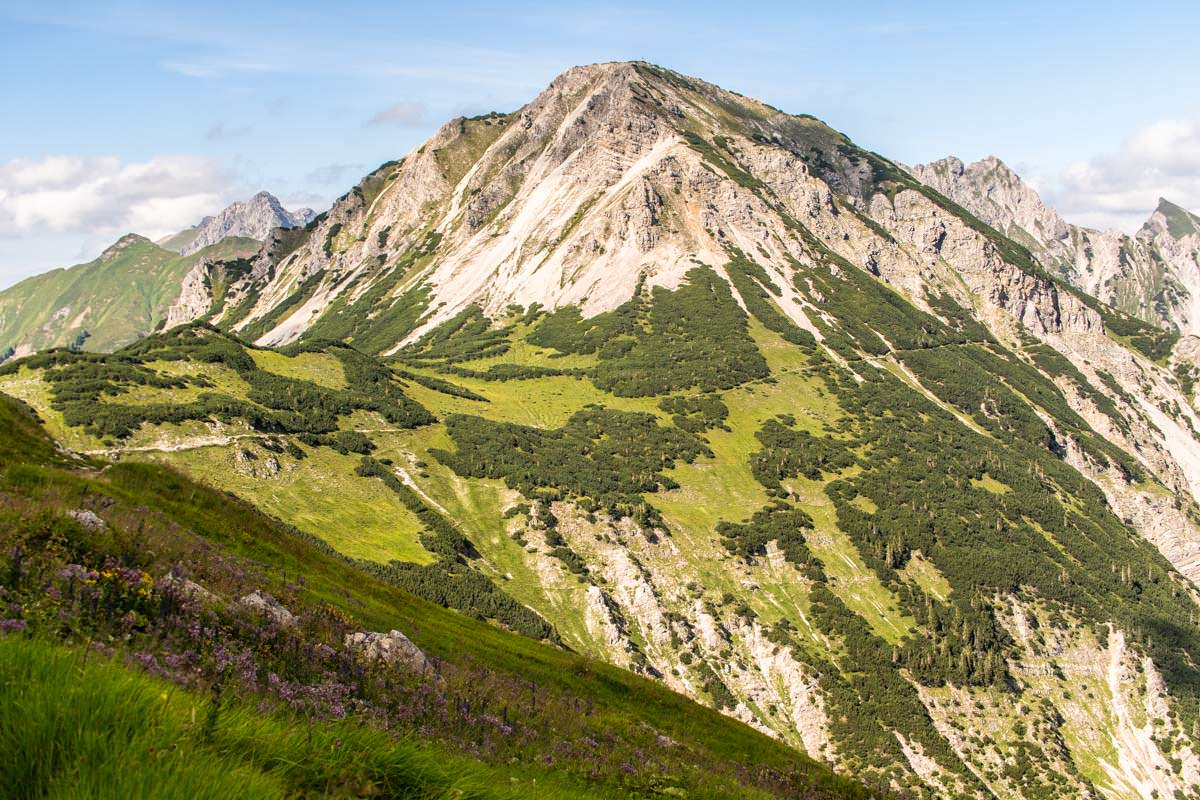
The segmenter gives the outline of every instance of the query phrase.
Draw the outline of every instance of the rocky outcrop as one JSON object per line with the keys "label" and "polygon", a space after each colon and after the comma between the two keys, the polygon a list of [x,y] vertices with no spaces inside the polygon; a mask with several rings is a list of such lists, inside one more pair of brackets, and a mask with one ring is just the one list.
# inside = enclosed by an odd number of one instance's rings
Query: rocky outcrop
{"label": "rocky outcrop", "polygon": [[293,627],[297,621],[295,615],[272,596],[259,590],[255,591],[241,598],[238,602],[242,607],[262,615],[272,622],[281,627]]}
{"label": "rocky outcrop", "polygon": [[1048,270],[1062,275],[1074,285],[1105,302],[1152,323],[1170,326],[1184,333],[1200,333],[1200,226],[1195,215],[1163,199],[1140,231],[1133,237],[1114,230],[1095,230],[1067,223],[1058,213],[1044,204],[1039,195],[999,159],[991,156],[966,166],[954,156],[910,169],[917,178],[941,192],[996,229],[1029,248]]}
{"label": "rocky outcrop", "polygon": [[188,255],[233,236],[265,240],[275,228],[291,228],[304,226],[316,216],[315,212],[307,208],[292,212],[285,209],[277,198],[263,190],[246,201],[235,202],[214,216],[206,217],[193,227],[161,241],[161,245],[182,255]]}
{"label": "rocky outcrop", "polygon": [[94,512],[88,509],[76,509],[68,512],[68,515],[74,519],[89,533],[93,534],[100,533],[107,529],[107,523]]}
{"label": "rocky outcrop", "polygon": [[158,590],[168,592],[171,596],[188,600],[204,605],[215,606],[220,606],[224,604],[221,598],[201,585],[187,578],[174,574],[166,574],[157,583]]}
{"label": "rocky outcrop", "polygon": [[424,673],[431,671],[432,666],[425,653],[401,632],[396,629],[385,633],[362,631],[346,634],[344,644],[346,648],[355,652],[368,661],[377,661],[390,665],[401,665],[415,672]]}

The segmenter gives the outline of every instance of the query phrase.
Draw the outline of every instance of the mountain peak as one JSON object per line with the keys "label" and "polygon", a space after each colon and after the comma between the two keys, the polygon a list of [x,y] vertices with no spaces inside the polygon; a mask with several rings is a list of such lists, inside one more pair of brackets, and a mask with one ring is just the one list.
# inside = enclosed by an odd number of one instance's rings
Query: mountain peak
{"label": "mountain peak", "polygon": [[266,191],[260,191],[247,200],[235,202],[216,215],[205,217],[194,226],[160,241],[160,245],[184,255],[188,255],[216,243],[229,236],[235,236],[265,240],[273,229],[305,226],[316,214],[308,207],[292,213],[286,210],[276,196]]}
{"label": "mountain peak", "polygon": [[[268,191],[262,190],[253,195],[246,204],[252,206],[264,206],[278,212],[285,214],[287,213],[279,199]],[[234,206],[238,205],[235,202]]]}
{"label": "mountain peak", "polygon": [[1200,217],[1177,204],[1170,201],[1160,196],[1155,210],[1139,232],[1138,236],[1153,238],[1164,234],[1173,239],[1177,240],[1200,233]]}
{"label": "mountain peak", "polygon": [[129,247],[143,243],[151,244],[150,240],[145,237],[135,233],[127,233],[103,251],[97,260],[104,262],[111,261]]}
{"label": "mountain peak", "polygon": [[1067,224],[1055,211],[1044,204],[1039,194],[1002,160],[994,155],[989,155],[966,165],[961,159],[951,156],[923,165],[916,165],[911,170],[913,175],[969,210],[989,225],[1025,243],[1032,242],[1042,247],[1065,238],[1069,231]]}
{"label": "mountain peak", "polygon": [[[763,218],[771,215],[780,241],[794,240],[794,224],[777,215],[764,190],[768,179],[793,188],[802,183],[823,197],[825,182],[840,194],[864,197],[881,164],[816,118],[788,114],[759,101],[645,62],[609,62],[566,69],[530,102],[512,114],[452,119],[404,159],[384,165],[338,201],[301,250],[289,251],[289,272],[277,274],[282,292],[324,271],[326,281],[310,300],[256,339],[271,344],[293,340],[349,285],[349,273],[370,281],[392,271],[386,268],[436,234],[437,253],[422,276],[435,306],[407,336],[417,336],[472,304],[496,315],[515,302],[552,308],[579,303],[587,315],[613,309],[645,283],[676,288],[698,259],[710,264],[723,262],[731,245],[749,253],[765,240]],[[250,329],[265,306],[246,316],[241,326]],[[774,257],[786,264],[782,248],[801,244],[777,245]]]}
{"label": "mountain peak", "polygon": [[992,155],[987,155],[982,158],[976,163],[982,167],[996,172],[1005,176],[1013,178],[1017,180],[1022,180],[1012,168],[998,156]]}

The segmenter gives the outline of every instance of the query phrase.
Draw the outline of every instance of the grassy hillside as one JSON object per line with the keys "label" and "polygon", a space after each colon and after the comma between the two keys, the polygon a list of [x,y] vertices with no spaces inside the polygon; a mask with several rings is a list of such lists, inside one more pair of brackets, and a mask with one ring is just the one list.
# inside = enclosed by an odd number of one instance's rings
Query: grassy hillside
{"label": "grassy hillside", "polygon": [[[85,660],[83,650],[10,635],[0,646],[0,741],[7,755],[0,777],[16,799],[82,794],[97,798],[278,798],[304,794],[347,796],[366,793],[403,798],[492,798],[519,794],[497,779],[506,776],[432,747],[404,741],[359,724],[330,722],[304,726],[284,715],[264,715],[243,704],[219,700],[123,665],[119,660],[95,655]],[[581,789],[557,785],[544,779],[541,787],[528,780],[524,796],[589,796]]]}
{"label": "grassy hillside", "polygon": [[[6,610],[0,626],[0,741],[9,754],[1,779],[21,796],[204,797],[245,796],[423,797],[866,797],[865,793],[788,748],[640,677],[430,605],[365,572],[324,544],[236,499],[159,466],[105,463],[59,455],[26,406],[0,397],[0,530]],[[427,666],[371,661],[343,643],[349,632],[403,630],[427,654]],[[265,610],[236,599],[257,593],[273,598]]]}
{"label": "grassy hillside", "polygon": [[20,354],[51,347],[77,346],[90,350],[113,350],[153,331],[178,296],[182,278],[200,260],[244,257],[256,251],[259,245],[255,240],[232,237],[185,258],[132,233],[120,240],[94,261],[37,275],[0,292],[0,355],[14,347]]}
{"label": "grassy hillside", "polygon": [[194,242],[199,235],[201,229],[197,227],[188,228],[164,238],[155,243],[166,249],[174,252],[178,252]]}

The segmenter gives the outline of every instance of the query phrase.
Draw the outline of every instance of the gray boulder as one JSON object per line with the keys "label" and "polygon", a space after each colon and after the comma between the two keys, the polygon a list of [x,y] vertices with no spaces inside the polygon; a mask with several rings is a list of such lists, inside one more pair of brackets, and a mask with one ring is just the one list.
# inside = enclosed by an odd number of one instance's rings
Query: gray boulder
{"label": "gray boulder", "polygon": [[289,610],[268,594],[255,589],[255,591],[241,598],[238,602],[244,607],[258,611],[264,614],[273,621],[282,627],[290,627],[296,624],[296,618]]}
{"label": "gray boulder", "polygon": [[394,630],[386,633],[361,631],[347,634],[344,643],[347,648],[356,651],[366,660],[379,661],[389,664],[402,664],[415,671],[425,672],[431,669],[431,663],[424,653],[400,631]]}

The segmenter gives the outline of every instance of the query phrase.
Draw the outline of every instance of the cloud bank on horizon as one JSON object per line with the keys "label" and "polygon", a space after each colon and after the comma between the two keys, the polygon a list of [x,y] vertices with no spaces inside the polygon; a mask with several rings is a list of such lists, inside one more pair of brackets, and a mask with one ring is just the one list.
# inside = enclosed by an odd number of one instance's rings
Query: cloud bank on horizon
{"label": "cloud bank on horizon", "polygon": [[816,114],[864,146],[906,163],[995,154],[1024,172],[1068,221],[1135,231],[1162,197],[1200,211],[1200,102],[1147,74],[1188,75],[1200,70],[1193,36],[1200,10],[1188,3],[1154,0],[1136,18],[1090,5],[1083,14],[1071,2],[1048,6],[1021,0],[1000,11],[934,0],[916,0],[900,16],[870,4],[814,7],[767,2],[752,27],[738,7],[708,2],[642,4],[624,0],[569,5],[534,1],[503,8],[471,0],[448,7],[421,7],[357,0],[342,8],[305,0],[265,3],[68,0],[52,5],[0,0],[0,68],[15,78],[0,85],[0,100],[19,124],[0,127],[0,288],[45,269],[90,260],[117,237],[131,231],[155,238],[182,228],[264,188],[290,207],[324,208],[373,166],[406,153],[452,116],[517,109],[566,66],[605,60],[648,59],[793,111]]}
{"label": "cloud bank on horizon", "polygon": [[63,266],[90,260],[122,234],[136,232],[154,240],[182,229],[229,203],[236,192],[236,181],[213,159],[187,155],[157,156],[142,162],[127,162],[117,157],[60,155],[36,159],[17,158],[0,165],[0,286],[13,282],[41,259],[53,259],[46,267]]}
{"label": "cloud bank on horizon", "polygon": [[214,160],[192,156],[161,156],[142,163],[126,163],[115,157],[53,156],[38,160],[16,159],[0,165],[0,237],[34,234],[94,233],[103,236],[134,231],[155,239],[194,222],[227,197],[232,181]]}

